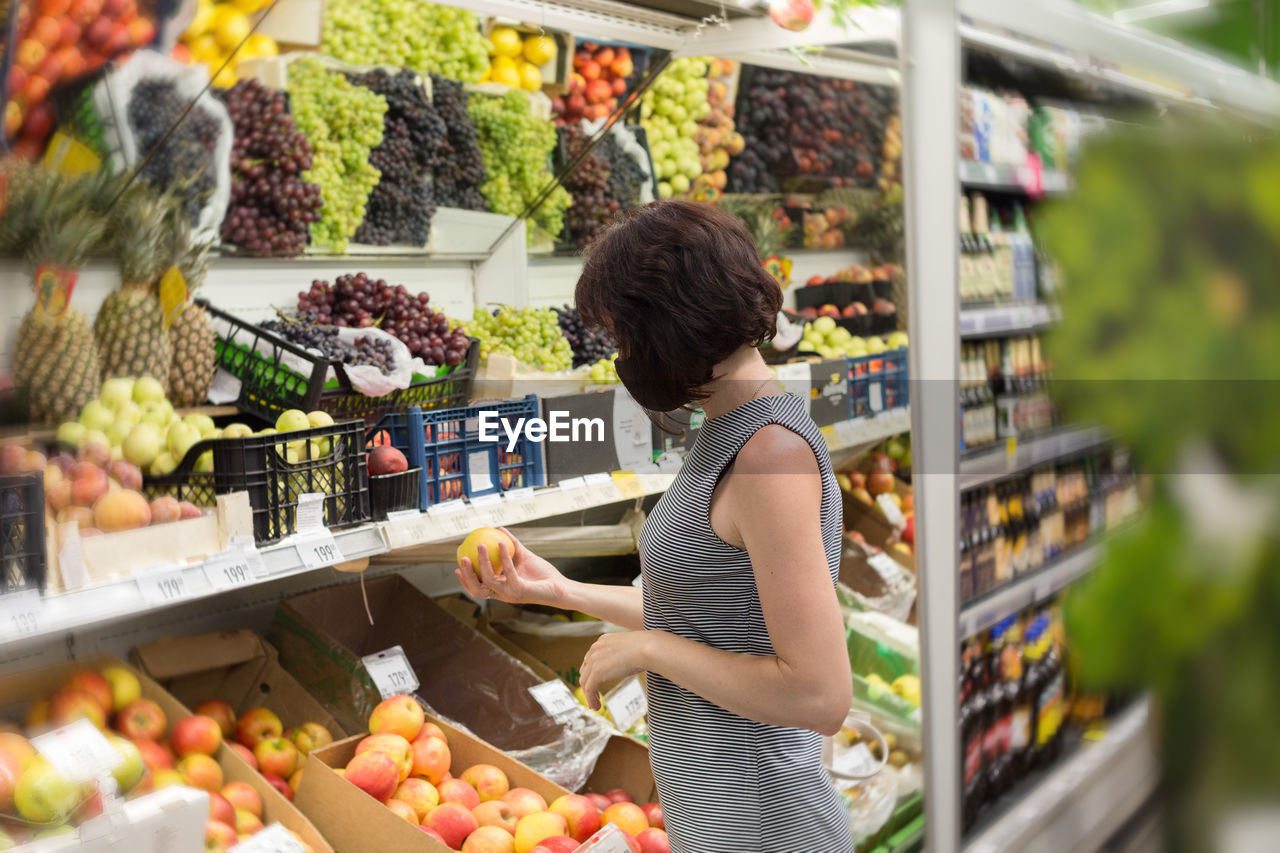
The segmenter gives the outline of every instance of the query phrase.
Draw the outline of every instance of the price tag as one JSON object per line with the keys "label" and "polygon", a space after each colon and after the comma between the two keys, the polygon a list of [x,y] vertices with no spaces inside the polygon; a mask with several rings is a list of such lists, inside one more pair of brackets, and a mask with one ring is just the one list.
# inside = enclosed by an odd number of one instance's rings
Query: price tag
{"label": "price tag", "polygon": [[630,730],[647,712],[647,697],[637,677],[632,676],[621,683],[604,698],[604,703],[618,728],[624,732]]}
{"label": "price tag", "polygon": [[1010,469],[1016,467],[1018,456],[1018,444],[1016,436],[1010,436],[1006,439],[1005,448],[1005,453],[1006,467]]}
{"label": "price tag", "polygon": [[868,402],[870,410],[876,414],[884,410],[883,389],[883,383],[879,381],[873,381],[868,384]]}
{"label": "price tag", "polygon": [[256,579],[256,574],[251,567],[247,557],[239,548],[232,548],[207,560],[204,565],[204,573],[210,584],[215,590],[224,590],[253,584]]}
{"label": "price tag", "polygon": [[324,528],[324,503],[326,495],[322,493],[306,493],[298,495],[296,511],[296,529],[298,533],[304,533]]}
{"label": "price tag", "polygon": [[223,368],[217,368],[208,393],[208,398],[211,403],[218,405],[234,403],[239,397],[243,381]]}
{"label": "price tag", "polygon": [[315,569],[334,565],[344,561],[342,553],[333,536],[326,528],[321,528],[297,535],[294,542],[295,548],[304,567],[308,569]]}
{"label": "price tag", "polygon": [[475,520],[473,514],[466,512],[467,506],[463,500],[452,500],[428,507],[428,514],[433,517],[444,531],[450,535],[465,535],[473,529]]}
{"label": "price tag", "polygon": [[420,682],[400,646],[393,647],[361,659],[372,680],[384,699],[397,695],[410,694],[418,689]]}
{"label": "price tag", "polygon": [[581,853],[629,853],[633,848],[622,830],[614,824],[608,824],[585,841],[578,849]]}
{"label": "price tag", "polygon": [[253,835],[246,840],[230,848],[230,853],[305,853],[306,849],[300,842],[279,823],[274,823]]}
{"label": "price tag", "polygon": [[890,525],[897,529],[901,529],[905,525],[906,521],[900,508],[889,493],[883,493],[876,496],[876,502],[881,511]]}
{"label": "price tag", "polygon": [[620,492],[625,498],[632,499],[645,497],[645,490],[633,470],[614,471],[611,475]]}
{"label": "price tag", "polygon": [[611,475],[607,473],[596,473],[585,476],[584,480],[596,504],[602,505],[620,500],[622,496]]}
{"label": "price tag", "polygon": [[416,510],[407,510],[389,513],[385,529],[389,546],[392,550],[409,547],[428,542],[434,539],[435,526],[429,517]]}
{"label": "price tag", "polygon": [[15,592],[0,596],[0,635],[8,639],[17,639],[35,635],[40,632],[42,608],[42,603],[39,591],[34,589]]}
{"label": "price tag", "polygon": [[875,773],[879,765],[865,742],[859,742],[835,757],[832,762],[832,769],[837,775],[850,778],[865,778]]}
{"label": "price tag", "polygon": [[581,706],[564,682],[558,679],[554,679],[528,688],[529,692],[550,716],[556,718],[569,713]]}
{"label": "price tag", "polygon": [[903,569],[894,559],[887,554],[881,552],[867,557],[867,563],[882,579],[888,585],[893,586],[898,584],[903,576]]}
{"label": "price tag", "polygon": [[508,524],[522,522],[534,518],[537,514],[537,506],[534,492],[531,487],[520,487],[507,491],[504,495],[504,500],[509,518]]}
{"label": "price tag", "polygon": [[58,773],[71,781],[78,782],[89,781],[108,774],[117,766],[124,761],[123,757],[91,722],[81,719],[31,739],[31,745],[46,758]]}
{"label": "price tag", "polygon": [[586,509],[592,505],[591,497],[586,488],[586,483],[583,477],[575,477],[560,481],[559,486],[561,492],[568,500],[571,507],[578,510]]}
{"label": "price tag", "polygon": [[851,447],[858,444],[858,423],[853,420],[844,420],[838,422],[834,425],[834,429],[838,446],[843,447]]}
{"label": "price tag", "polygon": [[183,570],[174,569],[166,571],[151,571],[137,577],[136,583],[145,601],[150,605],[162,605],[182,600],[191,596],[193,591]]}
{"label": "price tag", "polygon": [[487,521],[491,526],[505,526],[507,522],[507,511],[500,494],[490,494],[477,497],[472,500],[472,506],[477,516],[477,522]]}

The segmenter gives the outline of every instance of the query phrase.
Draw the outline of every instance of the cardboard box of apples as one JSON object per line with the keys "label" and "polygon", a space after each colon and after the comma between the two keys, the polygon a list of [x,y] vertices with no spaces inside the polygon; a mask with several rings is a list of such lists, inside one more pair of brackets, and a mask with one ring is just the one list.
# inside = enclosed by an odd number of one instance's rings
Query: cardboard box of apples
{"label": "cardboard box of apples", "polygon": [[102,729],[125,759],[112,773],[121,789],[133,797],[172,785],[182,785],[209,793],[210,816],[206,831],[206,850],[223,851],[278,821],[305,847],[314,853],[332,853],[332,849],[309,822],[271,786],[232,755],[217,721],[192,714],[152,679],[114,658],[102,657],[32,670],[0,678],[0,706],[24,713],[23,729],[8,723],[0,737],[0,813],[42,825],[35,833],[3,823],[6,834],[67,833],[69,826],[102,812],[102,798],[65,779],[33,750],[27,737],[83,719]]}
{"label": "cardboard box of apples", "polygon": [[[570,853],[604,825],[612,822],[627,832],[632,850],[647,853],[667,850],[665,832],[650,826],[649,815],[622,790],[606,795],[574,795],[479,739],[428,714],[412,696],[391,696],[376,706],[369,719],[369,734],[351,737],[312,752],[295,801],[344,853],[380,853],[385,849],[431,851],[461,850],[467,853]],[[660,809],[654,803],[647,807],[660,824]]]}

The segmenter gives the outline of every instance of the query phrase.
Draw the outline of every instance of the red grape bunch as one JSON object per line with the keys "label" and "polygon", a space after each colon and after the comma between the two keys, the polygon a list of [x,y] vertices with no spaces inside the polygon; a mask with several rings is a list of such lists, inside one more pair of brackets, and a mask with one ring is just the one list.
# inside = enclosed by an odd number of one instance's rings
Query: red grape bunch
{"label": "red grape bunch", "polygon": [[297,308],[300,316],[314,323],[344,327],[378,327],[402,341],[414,355],[433,365],[458,365],[465,360],[470,341],[460,327],[451,327],[445,314],[431,310],[428,293],[410,294],[403,285],[391,285],[383,279],[371,279],[366,273],[338,276],[333,284],[319,280],[313,281],[310,290],[299,293]]}
{"label": "red grape bunch", "polygon": [[224,101],[235,127],[231,158],[232,186],[230,203],[221,228],[222,240],[255,255],[272,256],[292,256],[301,254],[307,242],[309,224],[319,221],[323,201],[320,188],[304,180],[301,174],[312,166],[312,149],[304,135],[297,130],[283,94],[269,89],[253,79],[246,79],[216,94]]}

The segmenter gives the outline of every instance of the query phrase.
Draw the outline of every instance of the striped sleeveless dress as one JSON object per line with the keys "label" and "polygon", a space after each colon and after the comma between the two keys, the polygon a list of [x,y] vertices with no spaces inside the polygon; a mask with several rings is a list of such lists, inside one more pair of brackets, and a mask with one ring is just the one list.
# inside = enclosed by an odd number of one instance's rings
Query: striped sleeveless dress
{"label": "striped sleeveless dress", "polygon": [[[768,725],[732,713],[658,675],[649,672],[647,684],[651,764],[673,853],[849,853],[853,848],[847,813],[820,760],[821,737],[813,731]],[[809,441],[822,474],[822,534],[833,587],[838,571],[842,529],[841,502],[826,443],[797,396],[786,395],[757,398],[720,417],[706,419],[676,479],[645,520],[640,540],[644,628],[667,631],[729,652],[774,655],[748,554],[720,540],[709,524],[710,498],[719,478],[753,434],[766,425],[779,423]]]}

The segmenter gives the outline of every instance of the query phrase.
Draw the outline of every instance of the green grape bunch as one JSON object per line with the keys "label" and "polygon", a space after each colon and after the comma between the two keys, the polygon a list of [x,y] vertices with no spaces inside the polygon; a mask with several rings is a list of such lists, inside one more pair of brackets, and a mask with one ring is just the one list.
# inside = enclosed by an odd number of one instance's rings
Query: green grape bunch
{"label": "green grape bunch", "polygon": [[480,306],[475,309],[472,321],[464,324],[464,332],[479,340],[481,362],[486,364],[490,354],[503,354],[512,356],[524,364],[542,371],[559,371],[571,369],[573,353],[569,340],[562,335],[558,316],[552,308],[542,308],[502,306],[492,312]]}
{"label": "green grape bunch", "polygon": [[290,65],[287,87],[295,123],[313,147],[312,168],[303,174],[304,180],[320,186],[323,202],[320,221],[311,225],[311,244],[343,252],[365,216],[368,197],[382,176],[379,170],[370,164],[370,154],[382,141],[384,116],[387,110],[385,98],[350,82],[341,74],[332,73],[316,58],[303,58]]}
{"label": "green grape bunch", "polygon": [[417,0],[327,0],[322,33],[322,52],[346,62],[369,65],[386,65],[406,67],[423,74],[434,73],[465,82],[478,82],[489,65],[487,47],[476,15],[470,11]]}
{"label": "green grape bunch", "polygon": [[[521,91],[511,90],[501,97],[481,94],[472,95],[468,104],[468,113],[476,127],[476,138],[482,152],[487,178],[481,189],[491,211],[510,216],[519,216],[554,177],[548,167],[549,158],[557,140],[555,128],[551,120],[536,118],[531,114],[529,97]],[[531,223],[554,238],[559,236],[563,228],[565,212],[571,204],[571,195],[562,187],[557,187],[533,213]]]}

